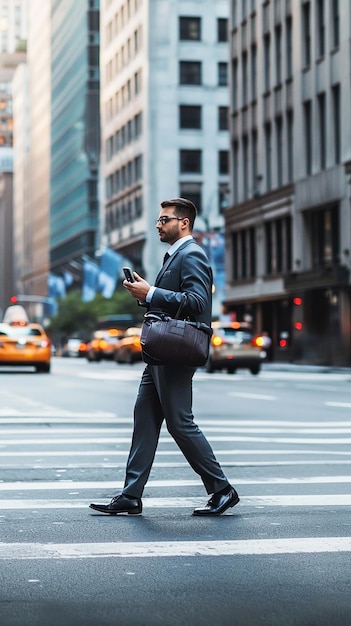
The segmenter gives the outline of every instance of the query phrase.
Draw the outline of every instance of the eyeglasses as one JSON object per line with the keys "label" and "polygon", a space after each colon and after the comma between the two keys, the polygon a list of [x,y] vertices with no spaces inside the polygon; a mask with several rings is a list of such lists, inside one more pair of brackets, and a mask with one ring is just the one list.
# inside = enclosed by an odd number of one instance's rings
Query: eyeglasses
{"label": "eyeglasses", "polygon": [[185,217],[169,216],[162,216],[155,220],[155,224],[157,225],[159,223],[163,225],[166,225],[171,219],[181,220],[185,219]]}

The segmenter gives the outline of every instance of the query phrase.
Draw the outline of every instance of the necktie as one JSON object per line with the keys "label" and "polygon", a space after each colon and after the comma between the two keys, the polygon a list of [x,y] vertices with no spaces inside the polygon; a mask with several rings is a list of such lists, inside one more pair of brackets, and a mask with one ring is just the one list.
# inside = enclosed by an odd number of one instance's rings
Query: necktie
{"label": "necktie", "polygon": [[170,257],[169,253],[168,252],[164,255],[163,264],[165,264],[165,263]]}

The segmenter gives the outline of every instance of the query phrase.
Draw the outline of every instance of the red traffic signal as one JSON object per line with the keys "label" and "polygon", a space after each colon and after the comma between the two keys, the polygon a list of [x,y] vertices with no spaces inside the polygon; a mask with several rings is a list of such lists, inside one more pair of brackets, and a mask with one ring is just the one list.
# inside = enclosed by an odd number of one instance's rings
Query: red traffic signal
{"label": "red traffic signal", "polygon": [[300,306],[302,303],[302,298],[298,297],[294,297],[296,298],[293,298],[293,303],[298,306]]}
{"label": "red traffic signal", "polygon": [[10,300],[11,304],[14,304],[18,302],[18,300],[17,296],[11,296]]}

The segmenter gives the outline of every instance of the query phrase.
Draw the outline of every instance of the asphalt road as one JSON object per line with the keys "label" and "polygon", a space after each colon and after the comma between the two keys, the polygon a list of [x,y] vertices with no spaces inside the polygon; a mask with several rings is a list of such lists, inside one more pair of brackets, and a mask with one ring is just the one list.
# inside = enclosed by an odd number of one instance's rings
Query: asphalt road
{"label": "asphalt road", "polygon": [[217,519],[193,518],[192,509],[208,500],[204,488],[164,429],[156,459],[143,499],[144,515],[110,517],[94,513],[88,506],[91,501],[108,501],[122,486],[131,433],[133,405],[143,365],[125,366],[107,362],[89,365],[85,360],[54,358],[52,374],[42,375],[29,371],[0,368],[0,626],[349,626],[351,622],[351,419],[351,372],[293,368],[280,371],[268,366],[257,378],[244,371],[234,375],[197,373],[194,380],[194,408],[196,420],[209,439],[230,481],[236,486],[241,498],[239,505]]}

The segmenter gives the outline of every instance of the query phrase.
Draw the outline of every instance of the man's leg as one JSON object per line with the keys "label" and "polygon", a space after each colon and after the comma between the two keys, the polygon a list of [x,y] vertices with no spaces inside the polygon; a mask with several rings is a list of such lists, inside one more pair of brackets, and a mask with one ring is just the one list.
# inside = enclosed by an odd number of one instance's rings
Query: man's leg
{"label": "man's leg", "polygon": [[163,413],[156,388],[152,377],[150,373],[150,368],[148,365],[143,372],[134,409],[134,428],[131,446],[126,468],[126,473],[125,484],[123,490],[124,495],[141,498],[146,483],[150,473],[157,447],[161,427],[163,420]]}
{"label": "man's leg", "polygon": [[196,473],[200,475],[208,494],[218,492],[228,487],[229,483],[214,455],[213,450],[202,432],[194,422],[192,410],[192,379],[195,372],[194,368],[179,368],[171,366],[160,366],[150,368],[159,395],[164,417],[169,431],[187,460]]}

